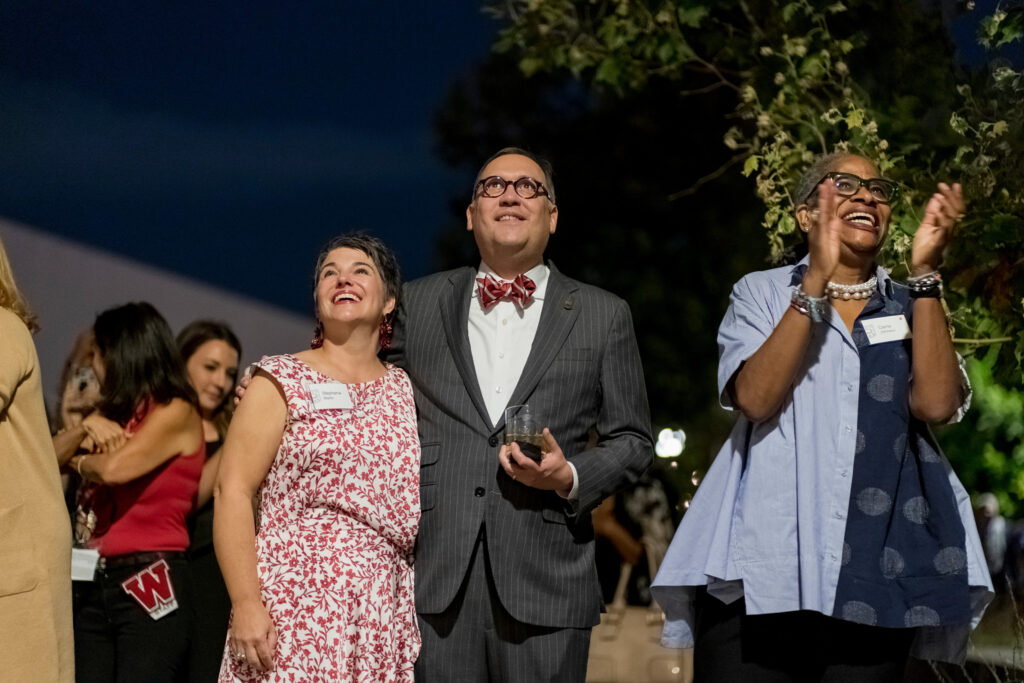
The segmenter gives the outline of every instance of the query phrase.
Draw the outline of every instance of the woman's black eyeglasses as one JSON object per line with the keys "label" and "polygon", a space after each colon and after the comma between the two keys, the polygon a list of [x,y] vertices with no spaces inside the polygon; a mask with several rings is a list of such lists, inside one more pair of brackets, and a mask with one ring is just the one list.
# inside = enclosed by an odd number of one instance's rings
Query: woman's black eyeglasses
{"label": "woman's black eyeglasses", "polygon": [[896,200],[899,194],[899,185],[894,181],[883,178],[877,178],[863,179],[853,173],[829,172],[822,178],[804,200],[805,203],[812,197],[817,190],[819,185],[826,180],[831,180],[840,196],[849,197],[857,193],[861,187],[866,187],[871,196],[877,201],[881,203],[889,204]]}
{"label": "woman's black eyeglasses", "polygon": [[496,198],[503,195],[508,185],[512,185],[516,193],[523,199],[531,199],[542,195],[547,197],[548,193],[541,182],[529,177],[521,177],[512,182],[499,176],[491,176],[478,181],[477,185],[485,197]]}

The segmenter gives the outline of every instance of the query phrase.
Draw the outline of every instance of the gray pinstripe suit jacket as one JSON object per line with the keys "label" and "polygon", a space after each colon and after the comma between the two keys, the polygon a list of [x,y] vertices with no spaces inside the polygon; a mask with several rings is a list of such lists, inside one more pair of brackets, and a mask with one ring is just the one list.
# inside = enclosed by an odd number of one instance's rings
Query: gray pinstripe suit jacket
{"label": "gray pinstripe suit jacket", "polygon": [[[575,511],[554,492],[534,489],[511,480],[500,467],[497,456],[504,424],[492,425],[480,391],[468,339],[467,319],[476,268],[468,267],[428,276],[405,285],[389,359],[407,371],[414,385],[421,443],[421,523],[416,548],[416,602],[419,613],[440,613],[451,604],[466,574],[481,524],[485,523],[487,548],[498,595],[507,611],[520,622],[553,627],[589,627],[599,622],[602,601],[594,561],[594,536],[589,512],[604,498],[638,478],[650,464],[652,453],[648,403],[638,350],[627,303],[609,293],[565,277],[551,266],[540,322],[523,374],[508,404],[528,403],[545,421],[579,475],[579,496]],[[585,451],[590,427],[597,428],[598,446]]]}

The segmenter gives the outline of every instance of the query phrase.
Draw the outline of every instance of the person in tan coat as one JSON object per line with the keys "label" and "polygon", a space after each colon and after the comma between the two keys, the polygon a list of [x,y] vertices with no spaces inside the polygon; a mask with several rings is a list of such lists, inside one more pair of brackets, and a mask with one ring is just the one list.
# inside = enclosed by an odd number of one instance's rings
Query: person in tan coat
{"label": "person in tan coat", "polygon": [[43,399],[38,359],[31,335],[37,325],[15,285],[5,250],[0,241],[0,683],[34,681],[73,682],[74,670],[70,570],[71,540],[70,525],[64,504],[57,460],[49,431]]}

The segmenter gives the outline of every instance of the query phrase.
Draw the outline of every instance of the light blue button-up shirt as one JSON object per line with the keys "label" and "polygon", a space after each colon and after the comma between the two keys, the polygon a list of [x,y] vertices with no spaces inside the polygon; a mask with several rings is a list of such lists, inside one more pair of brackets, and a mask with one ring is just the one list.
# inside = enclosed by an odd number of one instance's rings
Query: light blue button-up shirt
{"label": "light blue button-up shirt", "polygon": [[[744,596],[748,615],[810,610],[832,616],[841,563],[856,444],[860,382],[860,360],[857,348],[840,317],[834,312],[829,321],[817,325],[792,391],[775,417],[757,425],[741,416],[700,486],[676,534],[651,591],[667,615],[662,644],[672,647],[693,647],[693,597],[696,586],[707,585],[709,593],[728,603]],[[796,271],[801,264],[748,274],[733,287],[731,303],[719,329],[720,360],[718,382],[722,406],[733,410],[726,386],[739,367],[761,347],[789,307]],[[975,626],[993,594],[968,494],[946,463],[960,516],[965,526],[971,600]],[[912,654],[925,659],[961,661],[964,657],[969,626],[919,628]],[[880,266],[876,273],[883,295],[898,286]]]}

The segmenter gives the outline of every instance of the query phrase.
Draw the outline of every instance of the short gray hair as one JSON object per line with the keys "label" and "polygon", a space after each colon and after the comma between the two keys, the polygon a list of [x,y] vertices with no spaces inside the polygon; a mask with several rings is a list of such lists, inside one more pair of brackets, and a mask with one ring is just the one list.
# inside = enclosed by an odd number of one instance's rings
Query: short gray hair
{"label": "short gray hair", "polygon": [[834,170],[843,159],[861,156],[854,153],[845,151],[840,151],[817,156],[800,177],[793,194],[794,208],[806,204],[813,209],[817,203],[817,186],[826,175]]}

